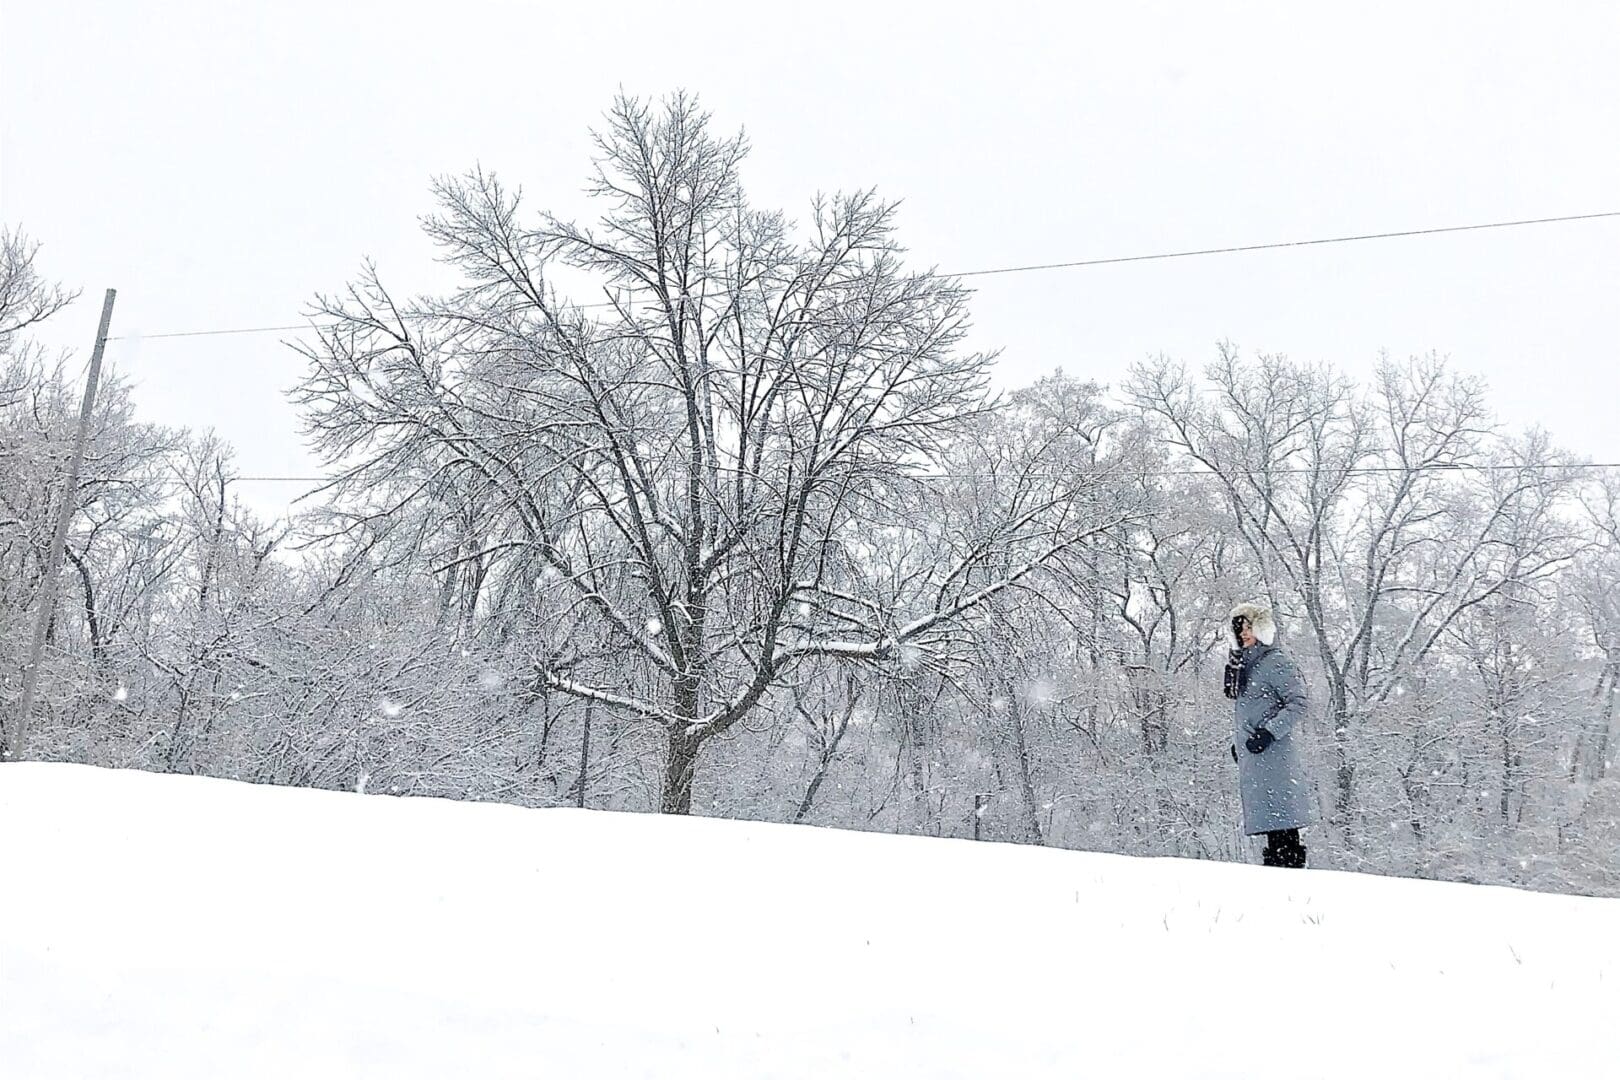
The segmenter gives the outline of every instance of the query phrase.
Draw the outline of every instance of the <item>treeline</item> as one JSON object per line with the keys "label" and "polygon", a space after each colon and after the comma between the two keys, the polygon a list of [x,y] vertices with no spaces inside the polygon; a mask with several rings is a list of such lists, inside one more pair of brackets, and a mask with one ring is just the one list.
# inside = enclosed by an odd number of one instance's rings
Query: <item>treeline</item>
{"label": "treeline", "polygon": [[[1620,785],[1611,772],[1620,660],[1620,478],[1494,423],[1481,385],[1432,358],[1383,363],[1366,383],[1319,365],[1222,349],[1198,370],[1163,359],[1107,373],[1108,387],[1058,373],[1001,399],[986,390],[992,357],[965,352],[966,293],[957,282],[904,267],[890,206],[868,192],[816,204],[804,229],[748,205],[737,179],[744,143],[717,136],[689,99],[655,107],[619,100],[600,139],[594,227],[531,214],[490,174],[442,180],[427,228],[466,283],[451,295],[398,303],[374,271],[318,304],[297,398],[334,482],[294,521],[265,524],[241,508],[229,450],[216,437],[140,424],[116,375],[103,386],[25,756],[377,792],[747,817],[1149,854],[1245,859],[1219,674],[1227,610],[1244,598],[1272,604],[1318,698],[1308,736],[1327,835],[1311,847],[1317,865],[1620,894]],[[13,318],[0,397],[0,674],[15,702],[78,399],[58,368],[42,362]],[[546,276],[557,265],[592,274],[607,286],[590,308],[562,302]],[[26,261],[0,296],[50,296]]]}

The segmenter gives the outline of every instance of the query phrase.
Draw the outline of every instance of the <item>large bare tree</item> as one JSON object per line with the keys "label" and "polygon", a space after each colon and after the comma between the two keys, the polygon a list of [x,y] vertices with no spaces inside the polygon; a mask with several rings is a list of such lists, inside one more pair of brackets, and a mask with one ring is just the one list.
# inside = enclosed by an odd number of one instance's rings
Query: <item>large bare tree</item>
{"label": "large bare tree", "polygon": [[[1084,492],[1094,475],[1086,468],[1033,484],[1005,517],[949,533],[897,581],[883,569],[904,539],[923,473],[990,403],[985,388],[989,356],[964,351],[968,293],[956,280],[905,268],[895,236],[895,205],[868,191],[817,200],[804,230],[748,205],[737,177],[746,142],[718,136],[694,101],[678,94],[658,108],[622,97],[610,109],[588,192],[601,212],[594,224],[525,215],[517,194],[483,171],[437,184],[440,209],[425,225],[465,284],[450,296],[398,305],[373,272],[315,311],[323,329],[300,393],[315,442],[341,476],[333,488],[358,521],[428,512],[425,540],[454,547],[434,569],[480,583],[487,618],[528,615],[490,598],[537,594],[500,588],[501,579],[562,582],[565,611],[589,610],[605,648],[536,658],[547,686],[655,725],[667,746],[660,807],[688,813],[700,750],[762,704],[799,663],[816,657],[884,664],[909,651],[948,660],[953,622],[1109,523]],[[591,305],[564,304],[552,281],[567,276],[600,287]]]}

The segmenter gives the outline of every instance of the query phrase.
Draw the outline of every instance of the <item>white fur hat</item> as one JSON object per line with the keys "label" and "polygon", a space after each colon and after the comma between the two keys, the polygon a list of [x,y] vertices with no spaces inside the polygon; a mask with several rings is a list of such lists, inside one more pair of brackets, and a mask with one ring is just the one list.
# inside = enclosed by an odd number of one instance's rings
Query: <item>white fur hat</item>
{"label": "white fur hat", "polygon": [[1232,612],[1230,618],[1245,617],[1249,622],[1254,636],[1260,643],[1268,646],[1273,643],[1276,633],[1276,625],[1270,609],[1264,605],[1245,603],[1237,606]]}

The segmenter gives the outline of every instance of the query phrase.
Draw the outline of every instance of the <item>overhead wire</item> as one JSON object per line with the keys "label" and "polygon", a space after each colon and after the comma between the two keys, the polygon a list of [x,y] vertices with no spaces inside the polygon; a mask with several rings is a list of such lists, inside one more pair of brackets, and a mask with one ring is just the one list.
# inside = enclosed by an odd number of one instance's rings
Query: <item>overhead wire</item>
{"label": "overhead wire", "polygon": [[[1541,225],[1620,217],[1619,210],[1601,212],[1367,233],[1297,240],[1171,251],[1167,252],[965,270],[942,273],[942,277],[965,278],[1057,270],[1296,248],[1389,239]],[[227,328],[114,335],[107,340],[146,340],[299,331],[323,328],[319,323],[312,321],[300,324]],[[580,309],[598,309],[618,306],[613,300],[571,306]]]}
{"label": "overhead wire", "polygon": [[[1308,247],[1367,241],[1563,223],[1620,217],[1620,210],[1368,233],[1306,239],[1011,266],[949,272],[941,277],[964,278],[1047,271]],[[108,340],[149,340],[315,330],[327,328],[312,320],[307,323],[115,335]],[[1438,466],[1421,467],[1416,471],[1506,471],[1531,469],[1620,470],[1620,463],[1531,464],[1530,465]],[[249,475],[229,478],[235,482],[327,484],[336,479],[331,477]],[[931,480],[993,478],[995,474],[940,472],[913,474],[908,478]],[[1202,469],[1151,473],[1159,477],[1215,477],[1219,475]],[[1349,470],[1350,475],[1409,471],[1399,467],[1366,467]],[[616,301],[571,305],[580,309],[596,309],[620,306]],[[1288,475],[1290,470],[1271,470],[1270,475]],[[1311,470],[1291,470],[1296,473],[1305,473]]]}

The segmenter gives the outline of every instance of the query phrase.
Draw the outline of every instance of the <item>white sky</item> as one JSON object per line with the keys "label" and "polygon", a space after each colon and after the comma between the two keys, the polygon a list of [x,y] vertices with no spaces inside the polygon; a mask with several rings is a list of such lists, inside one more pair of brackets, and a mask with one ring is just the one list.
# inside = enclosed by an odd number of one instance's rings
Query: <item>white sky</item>
{"label": "white sky", "polygon": [[[412,293],[444,283],[415,219],[430,208],[428,178],[481,163],[523,187],[531,204],[576,213],[588,167],[588,133],[618,88],[653,96],[681,86],[699,94],[723,131],[745,127],[755,148],[743,174],[753,202],[802,216],[813,193],[871,185],[905,201],[900,233],[918,262],[956,270],[1620,209],[1620,3],[1422,3],[1334,5],[1189,3],[977,4],[974,9],[875,2],[814,4],[594,3],[115,2],[0,0],[0,219],[44,241],[43,268],[86,292],[42,337],[86,355],[104,287],[119,288],[114,335],[295,323],[312,292],[339,288],[370,255],[397,293]],[[1516,427],[1540,423],[1576,452],[1620,462],[1620,218],[1591,222],[977,279],[977,342],[1004,349],[999,381],[1014,386],[1054,368],[1116,383],[1129,363],[1158,351],[1202,363],[1220,339],[1366,373],[1382,348],[1398,356],[1436,351],[1489,380],[1499,414]],[[274,335],[113,342],[108,358],[136,382],[143,419],[217,429],[236,445],[245,474],[312,473],[283,392],[301,367]],[[278,511],[292,485],[245,491],[261,510]]]}

